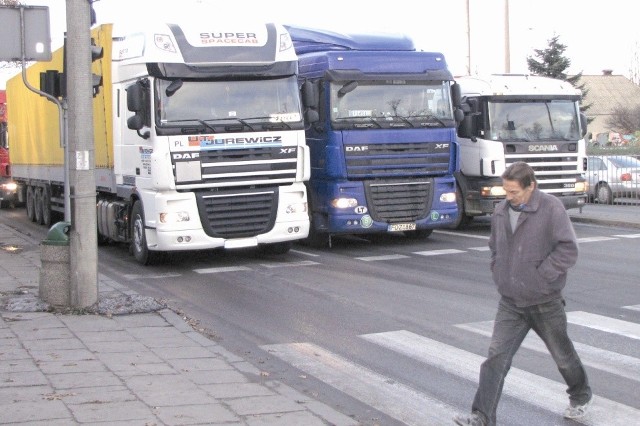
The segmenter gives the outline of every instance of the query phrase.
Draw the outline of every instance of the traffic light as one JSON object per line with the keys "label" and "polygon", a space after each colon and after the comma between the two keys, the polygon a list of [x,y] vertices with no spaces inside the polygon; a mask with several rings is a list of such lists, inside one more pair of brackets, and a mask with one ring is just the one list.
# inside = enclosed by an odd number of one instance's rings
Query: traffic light
{"label": "traffic light", "polygon": [[[92,37],[91,42],[91,59],[92,63],[99,60],[103,57],[104,51],[102,47],[96,45],[95,41]],[[99,93],[100,87],[103,83],[103,79],[101,74],[92,73],[92,77],[93,97],[94,97]]]}
{"label": "traffic light", "polygon": [[66,97],[66,80],[64,74],[56,70],[48,70],[40,73],[40,90],[56,98]]}

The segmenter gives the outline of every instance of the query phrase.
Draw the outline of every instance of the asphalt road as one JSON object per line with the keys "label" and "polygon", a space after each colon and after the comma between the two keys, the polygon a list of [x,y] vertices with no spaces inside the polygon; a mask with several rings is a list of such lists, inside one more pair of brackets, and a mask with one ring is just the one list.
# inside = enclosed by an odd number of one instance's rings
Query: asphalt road
{"label": "asphalt road", "polygon": [[[166,301],[195,320],[229,350],[257,366],[261,371],[329,404],[366,425],[421,424],[427,411],[436,417],[441,404],[464,411],[471,405],[477,376],[473,369],[486,354],[490,329],[498,300],[488,268],[488,220],[482,219],[464,231],[437,231],[424,241],[414,241],[398,236],[371,239],[349,238],[335,239],[332,249],[320,250],[297,244],[286,256],[262,256],[250,250],[235,252],[211,251],[173,255],[166,264],[141,269],[122,246],[106,246],[99,249],[99,271],[145,295]],[[594,390],[608,404],[615,403],[621,417],[640,413],[640,404],[635,393],[640,377],[635,367],[640,365],[640,288],[637,284],[640,268],[637,258],[638,229],[575,223],[582,253],[566,288],[567,309],[574,317],[569,329],[583,352],[596,359],[587,366]],[[512,389],[506,390],[498,412],[503,424],[516,425],[561,424],[559,413],[566,403],[563,382],[548,354],[534,343],[520,351],[514,362]],[[0,217],[33,233],[45,232],[3,210]]]}

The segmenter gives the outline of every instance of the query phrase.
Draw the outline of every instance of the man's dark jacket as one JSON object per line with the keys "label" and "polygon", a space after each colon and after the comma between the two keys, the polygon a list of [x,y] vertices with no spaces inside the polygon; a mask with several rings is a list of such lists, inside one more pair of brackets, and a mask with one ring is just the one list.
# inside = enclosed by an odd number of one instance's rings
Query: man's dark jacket
{"label": "man's dark jacket", "polygon": [[496,208],[492,217],[489,245],[491,252],[491,271],[499,293],[520,307],[535,305],[551,301],[562,297],[561,292],[566,283],[567,270],[577,262],[578,248],[575,233],[569,217],[562,203],[557,197],[544,193],[536,188],[520,215],[515,233],[511,229],[508,201],[504,200]]}

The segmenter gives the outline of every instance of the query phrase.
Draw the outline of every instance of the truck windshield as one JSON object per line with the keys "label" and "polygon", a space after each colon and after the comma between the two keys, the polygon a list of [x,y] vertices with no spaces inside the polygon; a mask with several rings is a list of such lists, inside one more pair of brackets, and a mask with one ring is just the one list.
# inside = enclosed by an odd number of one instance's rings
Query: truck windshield
{"label": "truck windshield", "polygon": [[449,82],[436,82],[393,80],[386,81],[362,81],[332,82],[330,108],[333,128],[349,127],[369,123],[375,123],[375,127],[436,127],[453,126],[453,116],[451,103]]}
{"label": "truck windshield", "polygon": [[160,127],[191,126],[200,126],[205,122],[209,128],[221,123],[225,125],[244,122],[259,123],[291,123],[300,122],[302,118],[297,82],[295,76],[280,79],[233,81],[197,81],[185,80],[176,84],[175,80],[156,80],[156,124]]}
{"label": "truck windshield", "polygon": [[578,112],[575,102],[568,100],[542,100],[540,101],[489,101],[488,106],[488,114],[489,120],[488,127],[489,139],[500,141],[524,141],[528,142],[556,140],[565,140],[578,141],[580,137]]}

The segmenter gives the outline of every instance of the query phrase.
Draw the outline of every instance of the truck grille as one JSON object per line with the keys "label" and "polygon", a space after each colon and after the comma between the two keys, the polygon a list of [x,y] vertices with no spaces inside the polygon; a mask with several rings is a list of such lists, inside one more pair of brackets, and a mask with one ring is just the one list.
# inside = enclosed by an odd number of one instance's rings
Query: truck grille
{"label": "truck grille", "polygon": [[237,191],[227,193],[220,191],[196,192],[196,198],[202,225],[208,236],[219,238],[233,238],[250,237],[267,232],[272,229],[276,217],[278,202],[278,188],[262,188],[261,189]]}
{"label": "truck grille", "polygon": [[415,142],[411,143],[388,143],[361,145],[344,145],[348,179],[362,179],[382,177],[417,176],[429,176],[440,175],[449,171],[450,153],[451,148],[449,143],[433,143]]}
{"label": "truck grille", "polygon": [[433,188],[433,181],[429,179],[416,182],[414,181],[373,181],[365,182],[365,188],[367,200],[371,215],[374,220],[392,223],[413,222],[426,217],[431,209],[431,204]]}
{"label": "truck grille", "polygon": [[[297,147],[258,147],[252,148],[205,150],[199,152],[199,159],[201,180],[178,181],[176,185],[177,189],[194,189],[214,186],[219,187],[284,184],[295,182],[297,170]],[[174,160],[174,170],[178,167],[176,163],[184,160]]]}
{"label": "truck grille", "polygon": [[[538,182],[538,186],[542,191],[559,195],[564,193],[575,194],[574,190],[576,178],[583,173],[583,166],[579,159],[578,152],[559,152],[551,154],[543,153],[509,153],[515,150],[523,152],[526,145],[521,147],[517,145],[506,145],[505,159],[507,167],[517,161],[523,161],[529,164],[534,170]],[[560,146],[558,149],[567,151],[567,147]]]}

